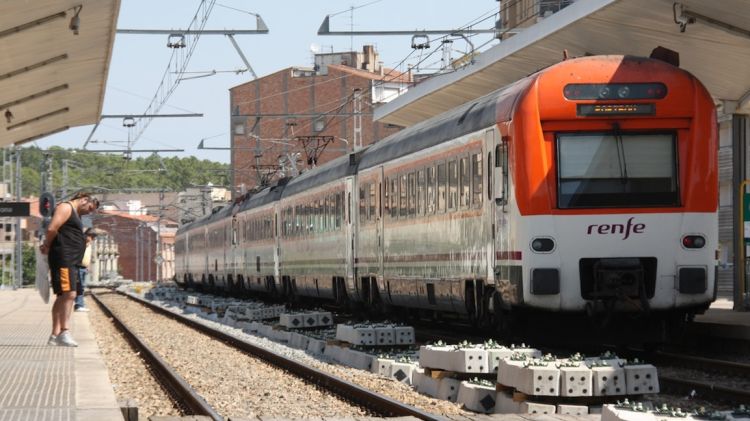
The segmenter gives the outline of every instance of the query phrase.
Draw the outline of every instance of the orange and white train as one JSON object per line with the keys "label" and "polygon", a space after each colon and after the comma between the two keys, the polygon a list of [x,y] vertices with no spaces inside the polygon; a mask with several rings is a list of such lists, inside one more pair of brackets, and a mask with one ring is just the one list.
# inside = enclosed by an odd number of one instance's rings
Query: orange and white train
{"label": "orange and white train", "polygon": [[593,56],[563,61],[485,96],[399,132],[355,154],[341,158],[248,197],[201,220],[182,227],[177,234],[176,278],[179,283],[234,292],[255,291],[290,300],[324,299],[370,307],[459,314],[475,321],[498,320],[515,313],[630,315],[676,320],[704,311],[716,297],[718,177],[717,121],[714,103],[704,86],[688,72],[656,59],[622,56]]}

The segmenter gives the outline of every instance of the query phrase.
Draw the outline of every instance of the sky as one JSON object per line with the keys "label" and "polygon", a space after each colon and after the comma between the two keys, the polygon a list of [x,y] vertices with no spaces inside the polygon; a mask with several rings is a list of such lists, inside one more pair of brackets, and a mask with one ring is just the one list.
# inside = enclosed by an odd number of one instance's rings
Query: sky
{"label": "sky", "polygon": [[[318,36],[317,32],[326,15],[331,15],[331,31],[441,29],[462,27],[481,18],[487,18],[475,27],[485,29],[493,27],[498,5],[497,0],[360,0],[276,1],[217,0],[204,29],[256,29],[255,17],[247,12],[259,14],[270,30],[266,35],[235,35],[236,40],[259,78],[290,66],[312,66],[313,49],[322,52],[360,50],[365,43],[375,45],[385,66],[404,70],[437,48],[440,44],[433,42],[428,50],[411,50],[411,36]],[[187,67],[188,72],[218,71],[216,75],[182,80],[160,113],[203,113],[201,118],[155,118],[134,145],[133,149],[184,149],[184,152],[159,152],[163,156],[190,156],[228,163],[229,150],[198,150],[197,146],[203,138],[207,147],[229,147],[229,89],[252,80],[250,72],[235,73],[245,65],[228,38],[222,35],[202,35]],[[165,73],[172,51],[167,47],[167,35],[117,34],[114,44],[102,114],[139,114],[145,112]],[[122,0],[117,29],[186,29],[202,2],[198,0]],[[88,149],[122,149],[130,134],[119,119],[104,119],[96,130]],[[35,142],[41,149],[53,146],[81,149],[93,126],[89,125],[70,129]],[[471,38],[476,46],[486,43],[484,50],[495,44],[490,34]],[[467,44],[461,40],[453,43],[453,59],[467,51]],[[441,53],[437,51],[425,64],[439,60]],[[207,73],[189,73],[184,77],[196,77]]]}

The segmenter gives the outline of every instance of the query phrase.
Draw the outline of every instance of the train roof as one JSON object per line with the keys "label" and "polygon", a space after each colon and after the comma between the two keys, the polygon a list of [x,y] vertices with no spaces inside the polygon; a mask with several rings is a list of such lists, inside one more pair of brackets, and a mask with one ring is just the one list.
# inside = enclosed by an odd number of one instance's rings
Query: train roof
{"label": "train roof", "polygon": [[177,235],[181,234],[185,232],[199,227],[210,223],[231,214],[233,205],[230,203],[214,210],[212,214],[204,216],[192,222],[183,225],[179,227],[177,231]]}
{"label": "train roof", "polygon": [[282,194],[283,198],[289,197],[308,190],[325,184],[332,181],[342,179],[355,173],[357,169],[358,159],[359,154],[350,154],[335,159],[313,170],[306,172],[291,180],[285,188]]}
{"label": "train roof", "polygon": [[[528,88],[535,78],[527,77],[484,96],[398,132],[375,144],[365,151],[359,165],[359,169],[366,169],[439,144],[493,125],[499,120],[503,121],[508,119],[509,115],[497,115],[498,108],[497,103],[507,99],[514,101],[517,96]],[[512,111],[512,107],[505,107],[501,109],[508,114]]]}
{"label": "train roof", "polygon": [[277,184],[264,189],[254,194],[242,202],[241,202],[239,211],[243,211],[259,207],[279,200],[280,199],[286,185],[289,181],[288,177],[280,180]]}

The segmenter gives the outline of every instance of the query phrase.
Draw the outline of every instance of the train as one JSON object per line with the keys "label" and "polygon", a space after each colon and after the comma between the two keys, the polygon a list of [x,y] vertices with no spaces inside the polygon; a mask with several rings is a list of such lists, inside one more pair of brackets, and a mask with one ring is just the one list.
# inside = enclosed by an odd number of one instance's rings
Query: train
{"label": "train", "polygon": [[180,227],[175,240],[175,280],[183,286],[232,293],[260,293],[290,302],[323,301],[377,311],[398,311],[459,318],[496,327],[517,315],[542,315],[550,320],[567,314],[598,321],[620,318],[665,323],[681,322],[705,311],[716,298],[718,246],[718,138],[715,102],[705,87],[691,73],[656,58],[610,55],[566,59],[475,100],[400,131],[368,147],[241,198],[206,217]]}

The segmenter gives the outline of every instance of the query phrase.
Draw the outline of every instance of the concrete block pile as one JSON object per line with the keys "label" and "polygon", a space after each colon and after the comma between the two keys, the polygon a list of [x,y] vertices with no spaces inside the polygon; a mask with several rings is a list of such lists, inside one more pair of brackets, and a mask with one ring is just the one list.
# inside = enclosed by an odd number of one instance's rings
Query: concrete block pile
{"label": "concrete block pile", "polygon": [[279,317],[279,324],[288,329],[318,328],[322,327],[331,326],[333,323],[333,317],[331,312],[325,311],[302,311],[292,312],[288,311],[280,314]]}
{"label": "concrete block pile", "polygon": [[341,324],[337,325],[336,340],[356,345],[377,347],[378,346],[414,345],[415,341],[415,336],[413,327],[386,323],[380,324],[364,323],[362,324]]}
{"label": "concrete block pile", "polygon": [[626,399],[622,402],[618,402],[615,404],[607,404],[602,407],[601,418],[602,421],[661,421],[665,420],[686,421],[712,420],[733,421],[737,421],[741,420],[746,421],[750,420],[750,409],[741,404],[739,408],[729,411],[708,411],[701,409],[692,412],[684,411],[680,408],[669,407],[665,404],[655,408],[641,402],[632,402]]}

